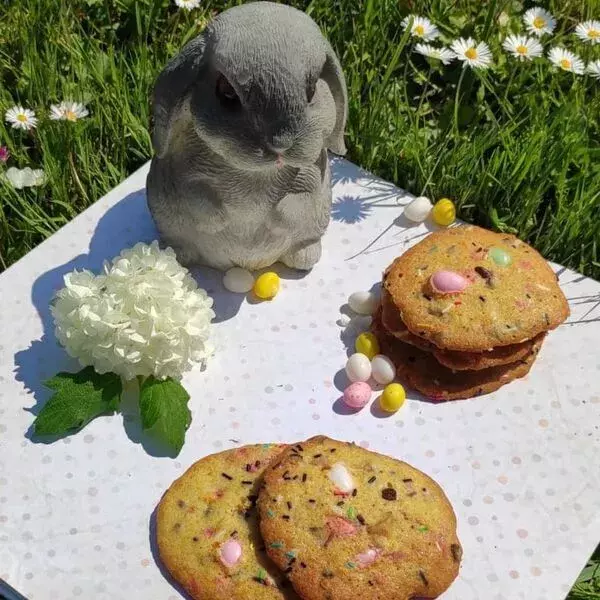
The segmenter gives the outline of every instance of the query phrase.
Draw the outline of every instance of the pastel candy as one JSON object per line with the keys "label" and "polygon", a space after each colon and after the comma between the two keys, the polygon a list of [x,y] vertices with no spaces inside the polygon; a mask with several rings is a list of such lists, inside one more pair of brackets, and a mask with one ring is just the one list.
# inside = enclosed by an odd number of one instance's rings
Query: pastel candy
{"label": "pastel candy", "polygon": [[366,382],[355,382],[348,386],[344,392],[343,399],[345,404],[350,408],[359,409],[364,407],[370,400],[372,393],[371,387]]}
{"label": "pastel candy", "polygon": [[430,201],[427,197],[421,196],[414,199],[404,210],[405,217],[411,221],[418,223],[425,221],[429,215],[432,209],[432,205]]}
{"label": "pastel candy", "polygon": [[432,274],[430,281],[432,289],[436,292],[442,294],[462,292],[468,285],[469,281],[460,274],[452,271],[440,270]]}
{"label": "pastel candy", "polygon": [[220,553],[220,559],[223,564],[228,567],[234,566],[241,559],[242,549],[240,543],[234,539],[230,539],[221,546]]}
{"label": "pastel candy", "polygon": [[378,548],[377,549],[371,548],[366,551],[357,555],[355,561],[361,567],[366,567],[370,565],[376,561],[382,550]]}
{"label": "pastel candy", "polygon": [[512,262],[512,258],[509,253],[501,248],[497,247],[490,247],[488,254],[490,258],[496,265],[501,266],[509,266]]}
{"label": "pastel candy", "polygon": [[338,490],[345,493],[351,493],[354,488],[353,480],[346,466],[342,463],[335,463],[330,469],[328,474],[330,479]]}

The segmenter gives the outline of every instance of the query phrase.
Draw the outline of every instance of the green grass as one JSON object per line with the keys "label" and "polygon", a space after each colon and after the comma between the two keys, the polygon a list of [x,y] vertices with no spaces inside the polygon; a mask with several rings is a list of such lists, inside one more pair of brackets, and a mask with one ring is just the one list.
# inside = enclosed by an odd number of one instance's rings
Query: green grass
{"label": "green grass", "polygon": [[[546,60],[521,66],[500,51],[500,43],[509,31],[520,31],[521,3],[510,0],[405,0],[299,0],[291,3],[309,12],[324,29],[343,60],[350,96],[350,114],[347,132],[350,159],[415,193],[455,199],[463,219],[501,230],[515,232],[535,245],[545,256],[596,278],[600,278],[600,82],[553,70]],[[19,101],[36,111],[42,122],[34,132],[21,134],[0,123],[0,143],[10,147],[10,165],[45,169],[49,179],[45,187],[17,191],[6,185],[0,185],[0,270],[7,267],[142,165],[151,155],[149,94],[155,78],[167,60],[187,41],[197,34],[211,13],[236,3],[204,1],[203,8],[184,13],[167,0],[17,0],[0,6],[0,111]],[[399,22],[410,10],[431,17],[439,26],[446,42],[460,35],[486,40],[495,54],[495,67],[485,72],[466,71],[457,90],[462,70],[456,63],[444,68],[412,52],[412,42],[403,33]],[[558,28],[550,43],[563,44],[589,58],[600,58],[600,47],[586,48],[569,33],[581,18],[600,18],[599,0],[556,0],[544,3],[558,18]],[[92,116],[74,124],[47,120],[48,106],[67,97],[87,103]],[[570,597],[579,600],[600,597],[600,555],[598,550]],[[501,27],[497,18],[503,12],[510,17],[509,25]]]}

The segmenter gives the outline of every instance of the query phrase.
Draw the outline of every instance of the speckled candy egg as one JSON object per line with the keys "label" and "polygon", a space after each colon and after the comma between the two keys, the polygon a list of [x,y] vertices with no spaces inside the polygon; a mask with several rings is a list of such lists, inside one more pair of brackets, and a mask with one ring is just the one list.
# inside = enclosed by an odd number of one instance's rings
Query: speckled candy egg
{"label": "speckled candy egg", "polygon": [[387,357],[381,354],[375,356],[371,363],[372,378],[379,384],[386,385],[390,383],[395,379],[396,373],[396,369],[394,363]]}
{"label": "speckled candy egg", "polygon": [[429,215],[432,209],[432,205],[429,199],[424,196],[419,196],[404,208],[404,216],[409,220],[416,223],[420,223],[425,221]]}
{"label": "speckled candy egg", "polygon": [[348,303],[351,309],[356,313],[362,315],[372,315],[375,311],[377,307],[378,301],[377,297],[373,293],[366,291],[359,291],[352,293],[348,299]]}
{"label": "speckled candy egg", "polygon": [[368,403],[371,397],[372,391],[369,385],[364,382],[355,382],[348,386],[344,392],[343,397],[344,404],[353,409],[361,409]]}
{"label": "speckled candy egg", "polygon": [[447,294],[460,293],[469,285],[469,281],[459,273],[447,270],[439,270],[432,274],[430,281],[430,286],[435,293],[442,294]]}
{"label": "speckled candy egg", "polygon": [[371,363],[368,357],[361,353],[355,353],[349,357],[345,367],[346,374],[351,382],[367,382],[371,376],[372,368]]}
{"label": "speckled candy egg", "polygon": [[254,278],[251,272],[245,269],[238,267],[233,267],[226,272],[223,278],[223,285],[230,292],[243,294],[248,292],[253,288],[254,282]]}

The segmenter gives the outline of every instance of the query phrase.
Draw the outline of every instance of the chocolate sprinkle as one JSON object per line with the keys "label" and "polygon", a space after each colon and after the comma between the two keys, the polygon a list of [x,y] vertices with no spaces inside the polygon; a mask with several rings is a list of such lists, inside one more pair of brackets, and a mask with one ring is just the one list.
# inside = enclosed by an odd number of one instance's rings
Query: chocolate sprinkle
{"label": "chocolate sprinkle", "polygon": [[429,583],[425,575],[425,573],[421,570],[419,570],[419,576],[423,583],[427,586],[429,585]]}
{"label": "chocolate sprinkle", "polygon": [[230,534],[230,537],[236,537],[238,532],[239,531],[235,530]]}
{"label": "chocolate sprinkle", "polygon": [[462,555],[462,551],[461,547],[457,544],[451,544],[450,548],[452,556],[455,562],[460,562]]}
{"label": "chocolate sprinkle", "polygon": [[485,297],[481,296],[479,296],[479,298],[482,302],[486,302]]}
{"label": "chocolate sprinkle", "polygon": [[369,484],[373,483],[376,479],[376,476],[372,476],[368,481]]}
{"label": "chocolate sprinkle", "polygon": [[338,502],[337,501],[337,506],[340,507],[344,505],[344,501],[343,500]]}
{"label": "chocolate sprinkle", "polygon": [[289,508],[291,511],[292,507],[292,503],[289,501],[287,501],[288,510]]}
{"label": "chocolate sprinkle", "polygon": [[307,565],[303,562],[301,562],[300,565],[302,568],[306,568]]}
{"label": "chocolate sprinkle", "polygon": [[336,452],[336,448],[331,448],[330,451],[330,453],[332,453]]}
{"label": "chocolate sprinkle", "polygon": [[316,459],[321,457],[323,455],[320,453],[313,455],[313,459],[314,458]]}
{"label": "chocolate sprinkle", "polygon": [[309,499],[308,501],[309,503],[313,503],[313,504],[317,501],[314,499]]}
{"label": "chocolate sprinkle", "polygon": [[224,473],[221,473],[222,476],[228,480],[232,480],[234,478],[232,477],[226,473],[222,472]]}
{"label": "chocolate sprinkle", "polygon": [[391,488],[387,487],[389,488],[384,488],[381,493],[382,498],[389,501],[395,501],[397,498],[397,494],[395,489]]}
{"label": "chocolate sprinkle", "polygon": [[183,500],[178,500],[177,504],[179,508],[185,508],[186,504]]}
{"label": "chocolate sprinkle", "polygon": [[253,483],[253,481],[247,480],[243,480],[241,483],[245,485],[252,485]]}
{"label": "chocolate sprinkle", "polygon": [[196,536],[195,536],[192,538],[194,542],[198,542],[199,540],[200,539]]}
{"label": "chocolate sprinkle", "polygon": [[401,481],[403,481],[403,483],[411,483],[413,480],[410,478],[405,478]]}
{"label": "chocolate sprinkle", "polygon": [[491,284],[493,277],[493,273],[484,267],[479,266],[475,268],[475,272],[479,275],[485,280],[487,285],[491,287],[492,283]]}
{"label": "chocolate sprinkle", "polygon": [[356,497],[357,495],[357,490],[355,487],[352,492],[352,497]]}
{"label": "chocolate sprinkle", "polygon": [[293,570],[293,566],[289,565],[291,566],[288,566],[284,571],[285,574],[289,573]]}
{"label": "chocolate sprinkle", "polygon": [[307,478],[307,474],[305,472],[302,476],[302,482],[306,482]]}
{"label": "chocolate sprinkle", "polygon": [[288,480],[290,479],[289,475],[289,471],[286,470],[283,474],[282,477],[284,480]]}
{"label": "chocolate sprinkle", "polygon": [[282,515],[282,517],[281,518],[285,520],[290,520],[290,516],[288,515]]}
{"label": "chocolate sprinkle", "polygon": [[364,517],[360,514],[358,514],[356,518],[357,518],[357,520],[361,525],[365,525],[365,521]]}

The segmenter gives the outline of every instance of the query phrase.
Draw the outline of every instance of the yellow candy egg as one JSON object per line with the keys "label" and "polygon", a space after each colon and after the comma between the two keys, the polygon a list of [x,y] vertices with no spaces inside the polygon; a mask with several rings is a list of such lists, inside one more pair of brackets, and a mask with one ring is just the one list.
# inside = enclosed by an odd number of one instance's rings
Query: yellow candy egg
{"label": "yellow candy egg", "polygon": [[402,385],[398,383],[391,383],[385,387],[380,398],[380,406],[383,411],[388,412],[394,412],[401,408],[405,401],[406,397],[405,391]]}
{"label": "yellow candy egg", "polygon": [[456,220],[456,209],[453,202],[447,198],[442,198],[433,206],[432,213],[433,222],[441,226],[449,226]]}
{"label": "yellow candy egg", "polygon": [[355,345],[356,352],[363,354],[367,356],[370,361],[379,353],[379,344],[377,339],[375,335],[369,332],[367,332],[359,335],[356,340]]}
{"label": "yellow candy egg", "polygon": [[254,283],[253,290],[254,294],[260,299],[269,300],[275,297],[279,290],[280,284],[280,278],[275,272],[266,272],[259,276]]}

